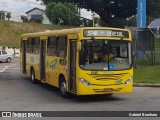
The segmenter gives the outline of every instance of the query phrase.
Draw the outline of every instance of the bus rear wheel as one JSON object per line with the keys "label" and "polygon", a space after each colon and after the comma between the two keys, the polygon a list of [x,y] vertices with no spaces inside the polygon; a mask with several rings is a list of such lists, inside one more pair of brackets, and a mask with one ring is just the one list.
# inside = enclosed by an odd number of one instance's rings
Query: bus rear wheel
{"label": "bus rear wheel", "polygon": [[35,78],[35,74],[34,69],[31,69],[31,75],[30,75],[32,83],[34,84],[38,83],[37,82]]}
{"label": "bus rear wheel", "polygon": [[70,96],[70,95],[67,90],[67,86],[64,78],[62,77],[60,77],[59,87],[60,93],[62,96],[62,97],[67,98],[71,97]]}

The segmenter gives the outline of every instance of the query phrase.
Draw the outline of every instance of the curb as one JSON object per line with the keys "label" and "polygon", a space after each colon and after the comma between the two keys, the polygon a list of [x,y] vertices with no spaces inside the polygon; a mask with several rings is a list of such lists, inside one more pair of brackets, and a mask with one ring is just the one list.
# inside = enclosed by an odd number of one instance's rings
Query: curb
{"label": "curb", "polygon": [[138,87],[160,87],[160,84],[154,83],[133,83],[133,86]]}

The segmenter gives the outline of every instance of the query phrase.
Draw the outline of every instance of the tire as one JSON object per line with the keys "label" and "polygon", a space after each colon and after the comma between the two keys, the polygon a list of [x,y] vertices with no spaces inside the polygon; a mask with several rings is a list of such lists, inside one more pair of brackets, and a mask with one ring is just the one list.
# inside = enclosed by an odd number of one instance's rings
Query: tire
{"label": "tire", "polygon": [[67,86],[64,78],[62,77],[61,76],[59,82],[60,80],[59,85],[59,87],[60,93],[63,98],[69,98],[70,96],[70,95],[67,90]]}
{"label": "tire", "polygon": [[7,58],[6,61],[8,63],[12,62],[11,61],[11,58]]}
{"label": "tire", "polygon": [[31,75],[30,73],[31,80],[33,84],[36,84],[37,82],[35,78],[35,74],[34,69],[31,69]]}

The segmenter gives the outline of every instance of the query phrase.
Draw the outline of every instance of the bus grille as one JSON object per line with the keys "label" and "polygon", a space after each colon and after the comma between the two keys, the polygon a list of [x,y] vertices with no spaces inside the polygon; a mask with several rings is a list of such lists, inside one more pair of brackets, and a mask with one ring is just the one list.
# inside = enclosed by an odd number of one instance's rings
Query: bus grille
{"label": "bus grille", "polygon": [[89,74],[91,77],[97,80],[104,81],[114,81],[120,79],[128,73],[123,73],[121,74],[96,74],[98,75]]}

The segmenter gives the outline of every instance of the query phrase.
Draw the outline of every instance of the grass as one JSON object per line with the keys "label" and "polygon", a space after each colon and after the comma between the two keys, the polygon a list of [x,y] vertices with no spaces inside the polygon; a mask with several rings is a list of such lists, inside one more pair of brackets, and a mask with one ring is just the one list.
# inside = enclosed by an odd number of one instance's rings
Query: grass
{"label": "grass", "polygon": [[143,67],[138,69],[134,69],[134,82],[141,83],[160,83],[160,66],[159,65],[157,66],[153,66]]}
{"label": "grass", "polygon": [[11,47],[15,46],[15,47],[19,46],[20,42],[20,38],[21,34],[26,33],[38,32],[48,30],[53,30],[64,29],[71,28],[71,26],[49,25],[34,23],[22,23],[10,21],[0,21],[0,46],[11,46]]}
{"label": "grass", "polygon": [[157,38],[155,41],[155,47],[158,48],[160,47],[160,38]]}
{"label": "grass", "polygon": [[[152,61],[151,58],[152,60],[151,53],[150,51],[146,51],[147,57],[146,55],[142,57],[138,56],[136,57],[138,58],[134,59],[134,63],[137,63],[137,67],[151,66],[152,65]],[[155,54],[155,63],[156,65],[160,65],[160,49],[156,49]],[[153,54],[154,56],[154,51]]]}

